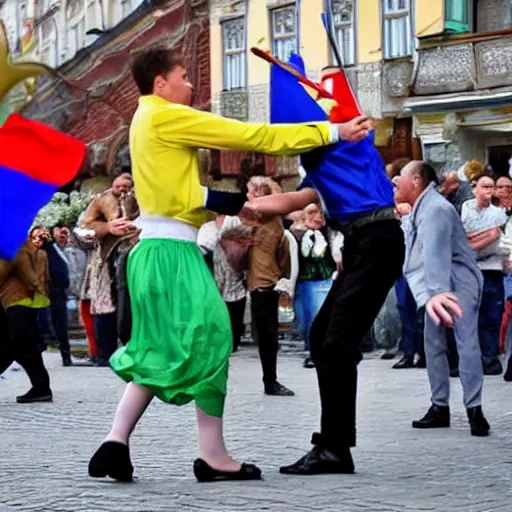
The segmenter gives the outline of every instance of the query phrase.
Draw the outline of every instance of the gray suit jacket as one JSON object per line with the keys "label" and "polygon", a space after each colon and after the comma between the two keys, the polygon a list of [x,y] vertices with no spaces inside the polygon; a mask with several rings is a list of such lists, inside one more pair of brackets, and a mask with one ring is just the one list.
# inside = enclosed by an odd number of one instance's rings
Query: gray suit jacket
{"label": "gray suit jacket", "polygon": [[459,216],[453,206],[440,194],[435,190],[435,186],[432,182],[418,199],[412,210],[406,235],[406,256],[404,266],[404,273],[419,308],[425,305],[434,295],[444,292],[456,292],[459,287],[473,286],[478,289],[477,295],[480,296],[483,283],[482,275],[477,265],[475,255],[468,243],[466,234]]}

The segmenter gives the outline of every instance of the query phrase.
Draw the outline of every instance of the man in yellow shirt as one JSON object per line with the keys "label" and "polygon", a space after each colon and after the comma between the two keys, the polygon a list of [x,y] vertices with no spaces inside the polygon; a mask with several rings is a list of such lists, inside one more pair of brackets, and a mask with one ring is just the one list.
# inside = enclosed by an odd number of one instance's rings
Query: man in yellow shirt
{"label": "man in yellow shirt", "polygon": [[[228,312],[196,244],[197,230],[206,219],[206,209],[234,215],[243,207],[245,195],[211,191],[200,185],[198,148],[246,150],[278,155],[295,155],[342,140],[358,141],[367,136],[371,125],[365,117],[337,126],[327,122],[292,125],[251,124],[228,119],[191,108],[192,89],[183,60],[166,48],[156,48],[139,55],[132,66],[132,73],[142,96],[130,129],[130,149],[135,190],[142,213],[136,223],[141,230],[141,240],[129,256],[128,281],[133,317],[132,337],[128,344],[115,352],[109,362],[115,372],[129,383],[117,411],[111,431],[89,463],[89,474],[94,477],[108,476],[120,480],[131,480],[133,471],[128,448],[129,436],[153,397],[178,405],[196,401],[200,457],[194,462],[194,472],[198,481],[259,479],[262,473],[256,466],[238,463],[228,455],[222,436],[222,418],[232,337]],[[128,231],[133,226],[125,219],[119,219],[117,229]]]}

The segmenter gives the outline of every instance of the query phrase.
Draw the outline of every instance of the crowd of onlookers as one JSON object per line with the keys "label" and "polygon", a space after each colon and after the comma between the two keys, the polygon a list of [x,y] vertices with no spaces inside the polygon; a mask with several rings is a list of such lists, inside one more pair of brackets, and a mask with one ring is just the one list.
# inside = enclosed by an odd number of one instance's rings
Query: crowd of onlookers
{"label": "crowd of onlookers", "polygon": [[[74,230],[58,223],[50,231],[40,226],[33,227],[25,244],[13,263],[0,262],[0,334],[3,340],[0,352],[0,374],[15,361],[25,369],[32,383],[32,390],[17,399],[21,402],[48,400],[52,397],[48,373],[41,356],[49,340],[56,340],[65,367],[73,365],[69,340],[69,302],[75,303],[87,336],[91,365],[108,366],[108,360],[120,343],[125,344],[130,340],[131,318],[126,272],[128,254],[138,240],[139,232],[132,222],[139,216],[131,175],[124,173],[115,178],[110,189],[96,197],[79,219]],[[252,338],[257,343],[262,367],[264,391],[273,395],[294,395],[277,380],[277,358],[281,323],[286,322],[304,340],[305,368],[315,367],[309,355],[309,329],[342,265],[343,235],[328,228],[320,204],[312,204],[284,219],[278,217],[256,220],[220,215],[199,229],[197,244],[211,270],[229,312],[233,335],[233,351],[237,351],[246,330],[249,311]],[[479,338],[485,375],[497,375],[503,372],[500,354],[512,346],[512,278],[510,274],[512,242],[512,180],[507,176],[496,176],[481,163],[472,161],[458,170],[443,174],[438,190],[455,208],[460,216],[484,279],[483,293],[479,311]],[[402,276],[396,283],[370,333],[371,343],[386,349],[382,357],[391,359],[401,354],[393,369],[426,367],[423,334],[423,316],[419,313],[406,279]],[[280,186],[270,178],[253,176],[247,185],[248,199],[282,192]],[[453,332],[447,332],[451,376],[458,376],[458,356]],[[386,167],[390,180],[400,174],[408,159],[399,159]],[[396,209],[405,230],[411,213],[411,205],[397,204]],[[512,359],[509,355],[505,380],[512,380]],[[282,316],[291,313],[285,321]]]}

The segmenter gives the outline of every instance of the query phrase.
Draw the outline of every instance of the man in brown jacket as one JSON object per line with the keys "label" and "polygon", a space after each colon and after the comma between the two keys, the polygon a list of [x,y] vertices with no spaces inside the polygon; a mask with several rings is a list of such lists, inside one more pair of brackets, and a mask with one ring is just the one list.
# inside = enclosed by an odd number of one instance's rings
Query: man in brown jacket
{"label": "man in brown jacket", "polygon": [[32,387],[25,395],[20,396],[16,399],[18,403],[47,402],[52,400],[52,392],[50,388],[50,380],[40,352],[37,348],[37,309],[49,305],[46,277],[48,273],[46,254],[28,240],[12,262],[0,261],[0,304],[5,313],[8,335],[4,331],[0,332],[0,375],[15,361],[23,367],[31,381]]}
{"label": "man in brown jacket", "polygon": [[[279,396],[293,396],[294,392],[284,386],[277,381],[277,361],[279,326],[278,314],[279,300],[279,293],[274,289],[277,283],[282,277],[289,278],[290,274],[290,258],[288,241],[285,236],[283,224],[280,216],[263,220],[258,223],[254,244],[249,248],[249,260],[247,282],[251,298],[251,312],[253,331],[253,335],[258,346],[263,375],[264,390],[265,394]],[[280,187],[269,178],[261,177],[253,177],[248,185],[248,200],[254,198],[281,192]]]}
{"label": "man in brown jacket", "polygon": [[94,231],[98,244],[91,257],[91,261],[86,276],[86,285],[91,303],[91,313],[94,317],[98,348],[100,353],[98,365],[108,367],[108,360],[117,347],[118,337],[124,345],[129,341],[131,334],[131,315],[129,297],[126,281],[126,265],[128,253],[137,241],[139,232],[133,227],[132,222],[139,214],[137,202],[133,193],[133,181],[130,174],[124,173],[113,179],[112,188],[95,198],[86,211],[81,223],[83,227]]}

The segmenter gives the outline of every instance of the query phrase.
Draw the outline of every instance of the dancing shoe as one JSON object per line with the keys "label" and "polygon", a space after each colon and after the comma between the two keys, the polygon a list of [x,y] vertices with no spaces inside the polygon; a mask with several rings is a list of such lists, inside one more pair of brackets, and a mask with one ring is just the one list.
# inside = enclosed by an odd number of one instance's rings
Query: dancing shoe
{"label": "dancing shoe", "polygon": [[490,426],[483,414],[481,405],[476,407],[467,409],[467,414],[471,430],[471,435],[479,437],[484,437],[489,435]]}
{"label": "dancing shoe", "polygon": [[38,391],[32,387],[26,394],[16,397],[16,402],[22,404],[41,402],[52,402],[52,394],[51,390]]}
{"label": "dancing shoe", "polygon": [[396,363],[391,367],[394,369],[402,369],[413,368],[414,366],[414,357],[408,357],[404,356]]}
{"label": "dancing shoe", "polygon": [[354,463],[348,446],[342,456],[340,456],[320,446],[314,446],[311,450],[295,463],[288,466],[284,466],[280,468],[280,473],[292,475],[307,475],[330,474],[350,474],[354,473]]}
{"label": "dancing shoe", "polygon": [[130,460],[129,447],[123,443],[112,441],[107,441],[103,443],[90,460],[88,470],[90,476],[96,478],[100,478],[108,476],[116,480],[123,482],[132,482],[133,468]]}
{"label": "dancing shoe", "polygon": [[275,382],[269,385],[265,385],[264,391],[266,395],[281,396],[294,396],[295,394],[293,391],[280,384],[279,382],[275,381]]}
{"label": "dancing shoe", "polygon": [[425,416],[419,420],[412,422],[412,427],[415,428],[420,429],[441,428],[450,426],[450,411],[449,407],[444,407],[433,404],[429,409]]}
{"label": "dancing shoe", "polygon": [[232,472],[216,470],[210,466],[209,466],[203,459],[195,459],[193,469],[198,482],[211,482],[219,480],[236,480],[240,481],[245,480],[261,480],[261,471],[256,465],[242,463],[240,470],[236,472]]}

